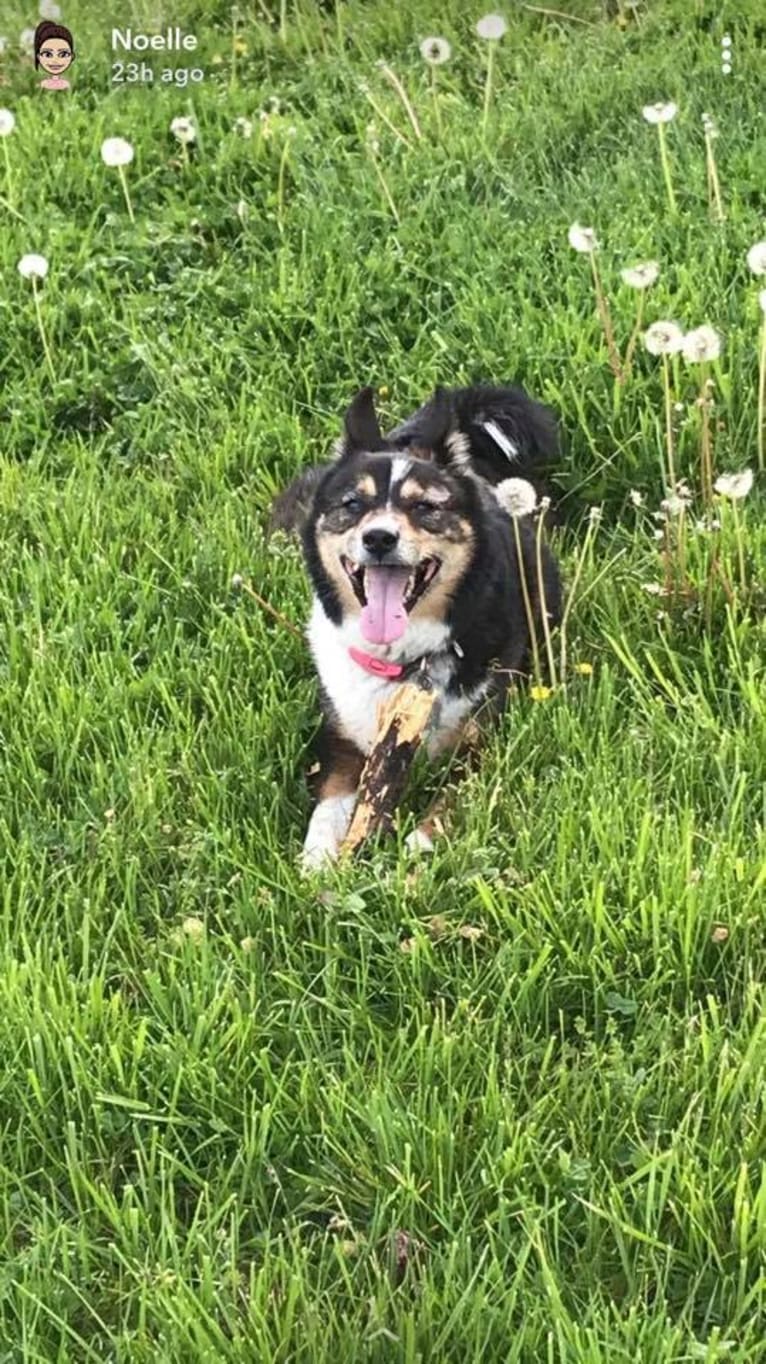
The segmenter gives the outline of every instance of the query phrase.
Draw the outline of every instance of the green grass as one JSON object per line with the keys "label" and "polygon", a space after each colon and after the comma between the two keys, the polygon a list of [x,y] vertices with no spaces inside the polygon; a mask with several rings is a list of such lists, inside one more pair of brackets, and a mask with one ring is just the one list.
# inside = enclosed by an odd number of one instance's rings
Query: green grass
{"label": "green grass", "polygon": [[[646,299],[646,319],[713,324],[725,338],[715,377],[715,472],[755,466],[759,308],[745,253],[763,234],[762,21],[756,3],[665,0],[617,23],[619,6],[557,0],[568,20],[509,6],[486,138],[480,129],[486,59],[464,4],[287,4],[262,3],[243,12],[235,69],[229,6],[176,6],[161,19],[198,34],[202,86],[108,89],[110,25],[80,3],[65,12],[79,48],[69,95],[43,95],[11,44],[0,99],[17,117],[0,157],[1,613],[0,1352],[1,1363],[332,1360],[598,1364],[765,1360],[766,1147],[764,553],[763,480],[740,506],[745,587],[730,513],[714,536],[689,529],[686,565],[695,594],[677,605],[644,589],[664,579],[655,528],[664,437],[661,365],[639,346],[630,382],[616,390],[596,312],[588,261],[566,242],[571,222],[594,226],[617,339],[624,351],[637,304],[619,268],[654,256],[663,272]],[[429,861],[409,861],[402,838],[445,774],[417,769],[397,837],[322,881],[301,882],[295,867],[310,808],[303,781],[318,713],[308,651],[230,583],[239,572],[298,624],[310,601],[297,550],[261,532],[270,498],[300,466],[325,458],[347,400],[363,382],[387,387],[382,416],[396,421],[437,382],[514,378],[558,408],[568,440],[561,476],[568,516],[555,544],[571,584],[594,503],[605,509],[588,545],[568,631],[566,684],[543,703],[520,696],[467,783],[453,792],[446,841]],[[678,470],[699,490],[698,373],[676,364]],[[662,98],[681,106],[666,132],[679,214],[670,218],[656,137],[640,108]],[[714,116],[726,222],[709,221],[701,112]],[[405,147],[379,119],[380,156],[397,223],[364,146],[371,111],[360,80],[413,145]],[[29,283],[15,269],[26,251],[49,257],[40,297],[56,378],[47,372]],[[430,32],[450,39],[454,57],[438,71],[441,136],[417,43]],[[100,141],[115,134],[132,140],[131,226],[117,172],[101,163]],[[168,130],[171,117],[194,114],[200,139],[186,165]],[[424,133],[418,142],[376,59],[404,79]],[[275,94],[284,105],[264,140],[257,111]],[[31,17],[0,8],[0,32],[14,38]],[[726,565],[703,610],[713,544]],[[720,75],[720,36],[733,34],[733,75]],[[250,140],[231,131],[238,115],[257,124]],[[149,5],[120,18],[150,28]]]}

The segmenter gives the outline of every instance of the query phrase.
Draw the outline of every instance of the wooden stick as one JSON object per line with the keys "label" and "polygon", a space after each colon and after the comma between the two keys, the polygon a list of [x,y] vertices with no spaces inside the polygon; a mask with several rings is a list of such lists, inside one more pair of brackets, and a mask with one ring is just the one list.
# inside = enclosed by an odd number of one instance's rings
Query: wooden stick
{"label": "wooden stick", "polygon": [[423,739],[437,699],[428,675],[424,674],[418,680],[400,685],[378,708],[378,734],[361,774],[357,801],[347,835],[342,846],[342,852],[352,852],[369,836],[380,829],[391,831],[394,811],[401,797],[412,762]]}

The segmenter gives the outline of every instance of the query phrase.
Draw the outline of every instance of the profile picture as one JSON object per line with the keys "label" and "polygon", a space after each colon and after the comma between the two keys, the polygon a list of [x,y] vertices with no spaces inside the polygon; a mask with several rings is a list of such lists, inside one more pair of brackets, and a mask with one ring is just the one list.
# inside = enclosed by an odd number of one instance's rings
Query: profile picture
{"label": "profile picture", "polygon": [[63,74],[70,66],[75,56],[73,37],[69,29],[51,21],[43,21],[36,27],[34,44],[35,66],[47,73],[47,78],[41,82],[41,88],[48,90],[61,90],[70,88],[69,81],[63,78]]}

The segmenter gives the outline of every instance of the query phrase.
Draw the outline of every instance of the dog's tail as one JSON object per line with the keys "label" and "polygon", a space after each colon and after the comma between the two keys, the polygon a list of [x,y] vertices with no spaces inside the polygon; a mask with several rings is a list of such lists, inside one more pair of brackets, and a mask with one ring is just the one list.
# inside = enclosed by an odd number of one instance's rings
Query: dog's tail
{"label": "dog's tail", "polygon": [[450,429],[446,441],[451,466],[474,471],[494,486],[509,477],[526,479],[539,487],[541,475],[559,454],[559,434],[555,416],[549,408],[528,396],[522,389],[514,385],[498,386],[477,385],[469,387],[440,391],[387,436],[387,440],[401,447],[417,444],[430,425],[435,403],[449,403]]}

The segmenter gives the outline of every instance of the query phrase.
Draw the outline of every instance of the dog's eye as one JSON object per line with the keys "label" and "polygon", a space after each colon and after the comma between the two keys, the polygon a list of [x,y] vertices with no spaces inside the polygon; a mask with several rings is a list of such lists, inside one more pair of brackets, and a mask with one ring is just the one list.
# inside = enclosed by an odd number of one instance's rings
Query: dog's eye
{"label": "dog's eye", "polygon": [[443,509],[434,503],[427,501],[418,501],[413,504],[414,510],[421,512],[429,512],[433,513],[441,511]]}
{"label": "dog's eye", "polygon": [[342,499],[341,505],[345,511],[358,511],[362,505],[361,499],[353,494],[350,494]]}

